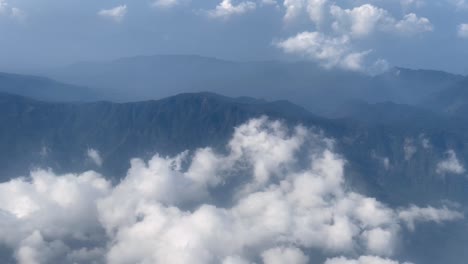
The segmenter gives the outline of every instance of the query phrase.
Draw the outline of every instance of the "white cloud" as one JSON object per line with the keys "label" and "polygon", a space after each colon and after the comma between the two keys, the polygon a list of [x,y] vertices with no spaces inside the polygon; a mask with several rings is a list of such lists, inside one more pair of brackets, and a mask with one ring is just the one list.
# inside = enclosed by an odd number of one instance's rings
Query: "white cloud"
{"label": "white cloud", "polygon": [[256,4],[253,2],[249,1],[245,1],[241,2],[236,5],[232,3],[232,0],[222,0],[222,2],[217,5],[215,9],[206,11],[206,12],[209,17],[216,18],[228,19],[229,18],[236,15],[241,15],[253,10],[256,9]]}
{"label": "white cloud", "polygon": [[286,8],[284,19],[286,22],[290,22],[300,16],[304,13],[307,13],[311,21],[312,21],[317,25],[321,24],[325,17],[325,10],[328,0],[284,0],[282,5]]}
{"label": "white cloud", "polygon": [[[62,176],[58,176],[49,171],[36,171],[31,174],[31,179],[17,179],[0,184],[0,243],[9,246],[14,250],[18,262],[26,264],[35,263],[50,263],[55,259],[59,263],[92,263],[90,262],[78,262],[77,256],[82,258],[85,252],[100,252],[99,247],[91,251],[81,247],[96,245],[105,240],[105,234],[98,220],[96,201],[108,194],[111,185],[99,175],[93,172],[89,172],[78,175],[67,174]],[[82,245],[75,248],[65,244],[65,240],[76,245]],[[94,259],[98,257],[94,254]]]}
{"label": "white cloud", "polygon": [[373,32],[377,27],[385,28],[392,24],[393,20],[387,11],[381,8],[376,7],[370,4],[366,4],[361,6],[350,9],[343,9],[336,5],[332,5],[330,11],[335,20],[333,24],[333,28],[337,31],[342,32],[350,32],[351,36],[358,37],[366,36]]}
{"label": "white cloud", "polygon": [[458,37],[466,39],[468,39],[468,24],[460,24],[457,31]]}
{"label": "white cloud", "polygon": [[303,10],[304,2],[304,0],[284,0],[283,5],[285,7],[286,11],[284,18],[285,21],[290,21],[298,17]]}
{"label": "white cloud", "polygon": [[309,17],[316,25],[320,25],[324,19],[325,13],[324,15],[325,7],[328,1],[326,0],[308,0],[307,5],[307,10]]}
{"label": "white cloud", "polygon": [[87,156],[94,164],[98,166],[102,166],[103,161],[101,157],[99,152],[95,149],[91,148],[87,150]]}
{"label": "white cloud", "polygon": [[[226,153],[220,154],[208,147],[191,153],[184,152],[174,157],[155,156],[147,162],[137,159],[131,160],[131,167],[123,180],[113,187],[101,175],[91,172],[58,176],[49,171],[34,171],[29,179],[17,179],[0,184],[0,243],[7,245],[15,252],[16,259],[21,263],[105,263],[191,263],[195,260],[200,263],[242,264],[261,259],[267,264],[284,263],[307,263],[308,257],[304,252],[315,249],[334,257],[346,254],[392,256],[403,224],[424,221],[440,222],[458,219],[416,207],[395,210],[375,199],[352,192],[345,187],[344,168],[346,161],[334,152],[333,141],[300,126],[290,130],[281,122],[261,118],[252,120],[236,128]],[[370,260],[391,261],[376,257],[362,257],[351,263],[376,264]],[[327,263],[338,263],[339,259],[330,259]],[[444,207],[437,212],[450,213]]]}
{"label": "white cloud", "polygon": [[395,24],[395,29],[399,32],[406,34],[411,34],[409,35],[420,33],[429,32],[433,30],[433,27],[431,23],[427,18],[423,17],[419,17],[415,14],[414,13],[410,13],[410,14],[405,15],[403,19],[399,21]]}
{"label": "white cloud", "polygon": [[293,37],[281,41],[276,43],[276,46],[282,49],[286,53],[300,55],[318,62],[323,66],[327,68],[337,67],[350,70],[359,71],[364,70],[364,60],[370,51],[359,52],[355,52],[350,49],[350,41],[347,36],[335,37],[331,37],[319,32],[302,32]]}
{"label": "white cloud", "polygon": [[[326,264],[399,264],[401,263],[400,262],[389,259],[377,257],[375,256],[362,256],[357,259],[348,259],[344,257],[329,259],[324,263]],[[412,264],[408,262],[404,262],[400,264]]]}
{"label": "white cloud", "polygon": [[455,174],[462,174],[466,171],[463,165],[458,159],[456,154],[454,150],[450,150],[448,151],[447,152],[447,158],[441,161],[437,164],[436,172],[440,174],[448,174],[446,173]]}
{"label": "white cloud", "polygon": [[415,222],[430,222],[441,223],[445,221],[450,221],[464,218],[463,214],[446,208],[437,209],[432,207],[421,208],[414,205],[410,207],[399,212],[399,218],[403,220],[411,230],[415,230]]}
{"label": "white cloud", "polygon": [[433,28],[431,22],[426,17],[418,17],[416,14],[412,13],[405,15],[403,19],[398,21],[386,10],[370,4],[366,4],[350,9],[344,9],[336,5],[332,5],[330,9],[331,14],[335,20],[333,27],[336,32],[350,32],[351,36],[358,38],[364,37],[369,35],[376,31],[393,32],[407,34],[409,35],[431,31]]}
{"label": "white cloud", "polygon": [[120,22],[123,20],[127,13],[127,6],[125,5],[121,5],[110,9],[104,9],[98,12],[98,15],[102,17],[110,19],[116,22]]}

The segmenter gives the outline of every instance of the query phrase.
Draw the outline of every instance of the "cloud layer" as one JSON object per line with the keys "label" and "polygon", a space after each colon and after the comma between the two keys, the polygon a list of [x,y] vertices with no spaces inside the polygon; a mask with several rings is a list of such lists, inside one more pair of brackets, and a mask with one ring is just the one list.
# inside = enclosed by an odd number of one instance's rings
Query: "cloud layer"
{"label": "cloud layer", "polygon": [[[334,151],[333,140],[300,126],[290,129],[280,122],[262,118],[252,120],[236,129],[225,154],[217,153],[209,148],[199,149],[194,152],[185,152],[173,157],[155,156],[147,162],[139,159],[132,160],[127,176],[114,187],[102,176],[94,172],[79,174],[55,175],[52,171],[34,171],[29,178],[20,178],[0,184],[0,243],[10,248],[19,263],[193,263],[244,263],[262,262],[267,264],[286,263],[309,263],[312,250],[318,250],[330,258],[324,263],[393,264],[401,263],[388,259],[394,256],[401,232],[416,228],[417,223],[452,221],[463,218],[462,214],[447,208],[420,207],[392,208],[374,199],[348,190],[345,186],[344,166],[346,161]],[[362,256],[356,259],[347,259],[349,255]]]}

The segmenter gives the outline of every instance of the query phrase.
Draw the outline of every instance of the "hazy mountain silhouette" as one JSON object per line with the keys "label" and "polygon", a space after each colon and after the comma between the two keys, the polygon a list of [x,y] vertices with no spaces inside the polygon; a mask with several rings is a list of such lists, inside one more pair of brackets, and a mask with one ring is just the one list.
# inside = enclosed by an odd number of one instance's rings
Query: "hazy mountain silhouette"
{"label": "hazy mountain silhouette", "polygon": [[63,82],[91,87],[106,99],[123,102],[157,99],[185,92],[211,91],[228,96],[248,96],[273,100],[288,100],[316,113],[328,113],[347,100],[358,99],[373,102],[393,101],[397,103],[416,103],[432,93],[440,90],[460,80],[462,76],[437,71],[411,70],[400,68],[392,69],[385,73],[374,77],[359,73],[332,69],[324,69],[311,62],[283,62],[275,61],[253,62],[235,62],[197,56],[173,55],[131,57],[107,62],[84,62],[44,73]]}
{"label": "hazy mountain silhouette", "polygon": [[423,102],[422,106],[437,112],[444,113],[449,115],[461,117],[466,119],[468,111],[468,78],[465,78],[445,89],[437,92]]}
{"label": "hazy mountain silhouette", "polygon": [[6,73],[0,73],[0,92],[20,95],[47,101],[88,101],[97,100],[98,98],[96,94],[87,88],[61,83],[44,77],[23,75]]}

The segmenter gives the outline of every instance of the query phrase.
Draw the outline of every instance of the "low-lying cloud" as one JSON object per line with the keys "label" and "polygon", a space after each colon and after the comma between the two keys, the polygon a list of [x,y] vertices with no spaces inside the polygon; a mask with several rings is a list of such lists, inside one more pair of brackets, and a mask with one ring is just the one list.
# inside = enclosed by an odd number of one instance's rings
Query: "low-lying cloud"
{"label": "low-lying cloud", "polygon": [[[0,243],[11,250],[18,263],[253,263],[310,263],[312,251],[320,251],[327,257],[326,264],[377,264],[397,264],[402,262],[390,259],[395,255],[401,233],[422,221],[438,223],[460,219],[464,215],[447,208],[415,207],[393,209],[375,199],[348,190],[345,185],[344,166],[346,161],[334,151],[333,140],[300,126],[290,129],[280,122],[262,118],[252,120],[236,129],[225,154],[218,153],[209,147],[191,152],[185,152],[173,157],[155,156],[147,162],[140,159],[133,159],[126,177],[115,187],[101,175],[94,172],[79,174],[55,175],[52,171],[42,170],[33,172],[29,178],[20,178],[0,184]],[[362,256],[355,259],[347,256]]]}
{"label": "low-lying cloud", "polygon": [[459,160],[454,150],[448,150],[446,154],[446,158],[440,161],[437,165],[436,172],[439,174],[461,174],[465,173],[465,169],[463,165]]}

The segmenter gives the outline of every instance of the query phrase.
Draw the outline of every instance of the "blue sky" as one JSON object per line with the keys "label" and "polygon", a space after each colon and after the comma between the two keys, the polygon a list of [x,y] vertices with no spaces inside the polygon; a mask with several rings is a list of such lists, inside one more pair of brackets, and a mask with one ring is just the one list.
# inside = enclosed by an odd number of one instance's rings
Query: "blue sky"
{"label": "blue sky", "polygon": [[438,69],[459,73],[468,73],[468,64],[464,59],[468,54],[468,0],[304,0],[117,0],[33,0],[0,0],[0,69],[63,65],[84,60],[106,60],[127,56],[161,54],[194,54],[236,60],[312,60],[327,68],[342,68],[354,71],[378,71],[390,66]]}

